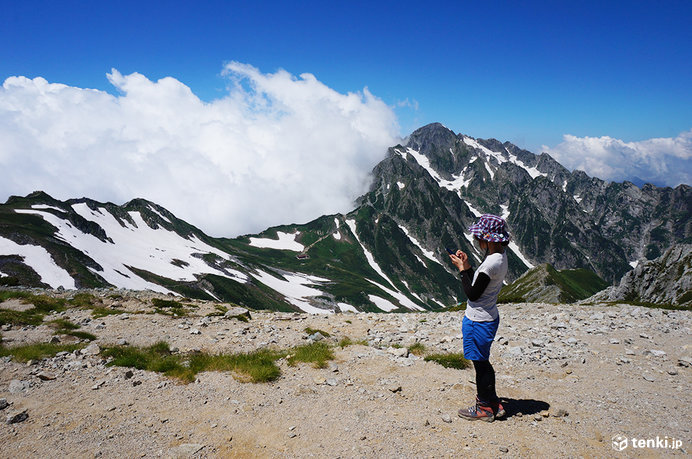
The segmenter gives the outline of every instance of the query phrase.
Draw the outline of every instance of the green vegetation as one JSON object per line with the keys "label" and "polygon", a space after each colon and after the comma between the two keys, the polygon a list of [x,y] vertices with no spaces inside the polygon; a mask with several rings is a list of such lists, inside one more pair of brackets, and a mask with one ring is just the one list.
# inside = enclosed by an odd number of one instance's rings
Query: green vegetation
{"label": "green vegetation", "polygon": [[127,313],[127,311],[121,309],[113,308],[99,307],[97,306],[92,308],[92,318],[99,318],[110,315],[118,315]]}
{"label": "green vegetation", "polygon": [[34,306],[24,311],[18,311],[7,309],[0,309],[0,325],[8,324],[19,325],[40,325],[43,321],[44,316],[53,312],[59,312],[65,310],[65,300],[58,298],[52,298],[46,295],[34,295],[24,292],[4,291],[0,291],[0,303],[10,299],[19,299],[26,304],[31,304]]}
{"label": "green vegetation", "polygon": [[528,271],[513,283],[502,288],[498,298],[498,303],[542,302],[571,303],[585,299],[606,288],[609,285],[594,273],[586,269],[564,270],[558,271],[548,264],[544,264]]}
{"label": "green vegetation", "polygon": [[187,316],[189,311],[185,308],[192,306],[188,304],[185,305],[179,302],[174,300],[169,300],[156,298],[152,298],[152,303],[154,307],[154,311],[159,314],[172,316],[177,317],[182,317]]}
{"label": "green vegetation", "polygon": [[327,364],[326,362],[334,358],[333,350],[331,348],[328,344],[321,342],[315,342],[315,343],[299,346],[292,348],[287,358],[289,365],[294,366],[298,362],[313,363],[314,368],[325,368]]}
{"label": "green vegetation", "polygon": [[188,383],[194,381],[198,373],[206,371],[230,371],[235,373],[240,380],[247,382],[266,382],[278,379],[281,373],[276,361],[285,357],[291,366],[301,362],[311,363],[317,368],[325,368],[327,361],[334,358],[332,349],[326,343],[317,343],[296,347],[283,351],[268,349],[260,349],[249,353],[217,354],[197,353],[186,355],[172,353],[168,344],[162,341],[151,346],[140,348],[132,346],[115,346],[104,349],[103,355],[113,359],[108,365],[134,368],[162,373]]}
{"label": "green vegetation", "polygon": [[462,369],[469,367],[471,365],[469,361],[463,357],[463,353],[434,353],[436,354],[431,354],[424,357],[424,361],[432,361],[437,363],[447,368]]}
{"label": "green vegetation", "polygon": [[82,331],[78,331],[80,326],[69,321],[65,319],[57,319],[50,322],[50,326],[56,329],[55,334],[71,335],[80,339],[91,341],[95,340],[97,337],[90,333]]}
{"label": "green vegetation", "polygon": [[426,349],[424,344],[420,342],[416,342],[408,348],[409,353],[414,355],[419,356],[423,355],[425,353]]}
{"label": "green vegetation", "polygon": [[39,360],[41,359],[55,356],[58,352],[72,352],[83,347],[81,344],[75,344],[67,345],[47,343],[36,343],[9,348],[4,347],[0,343],[0,357],[11,356],[16,360],[20,362],[26,362],[30,360]]}
{"label": "green vegetation", "polygon": [[315,329],[310,327],[306,327],[304,330],[308,335],[312,335],[316,333],[320,333],[322,336],[327,337],[327,338],[331,336],[329,333],[319,329]]}
{"label": "green vegetation", "polygon": [[69,321],[65,319],[57,319],[50,322],[51,325],[59,331],[68,331],[75,330],[80,328],[80,326]]}
{"label": "green vegetation", "polygon": [[94,307],[98,304],[102,304],[102,301],[94,296],[88,293],[81,292],[74,295],[72,299],[69,300],[69,304],[73,305],[73,306],[85,309],[90,309]]}

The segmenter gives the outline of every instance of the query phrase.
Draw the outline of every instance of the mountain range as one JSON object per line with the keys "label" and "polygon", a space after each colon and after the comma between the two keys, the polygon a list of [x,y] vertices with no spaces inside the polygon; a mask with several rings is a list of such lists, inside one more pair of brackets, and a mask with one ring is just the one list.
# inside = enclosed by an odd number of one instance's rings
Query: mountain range
{"label": "mountain range", "polygon": [[358,199],[350,213],[322,216],[310,222],[272,227],[258,234],[215,239],[156,204],[139,198],[120,206],[84,198],[59,201],[42,192],[10,197],[0,208],[0,284],[72,289],[106,287],[150,290],[212,300],[232,302],[253,308],[315,312],[437,310],[466,300],[457,274],[453,270],[444,247],[467,251],[476,267],[484,256],[474,246],[467,229],[483,213],[499,214],[507,220],[513,239],[508,248],[509,264],[508,283],[517,279],[529,269],[546,263],[558,270],[585,270],[613,285],[640,263],[658,258],[674,244],[692,242],[691,198],[688,184],[672,188],[607,182],[578,171],[570,172],[547,154],[536,155],[507,142],[471,138],[436,123],[417,129],[403,143],[390,147],[385,158],[373,169],[370,190]]}

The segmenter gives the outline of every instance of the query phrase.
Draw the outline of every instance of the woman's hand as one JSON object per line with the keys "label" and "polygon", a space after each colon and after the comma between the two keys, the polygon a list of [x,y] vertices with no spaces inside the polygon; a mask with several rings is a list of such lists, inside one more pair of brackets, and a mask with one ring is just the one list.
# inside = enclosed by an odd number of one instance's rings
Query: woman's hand
{"label": "woman's hand", "polygon": [[469,263],[467,254],[461,250],[457,250],[456,254],[452,255],[450,253],[450,258],[452,262],[460,271],[464,271],[470,269],[471,267],[470,263]]}

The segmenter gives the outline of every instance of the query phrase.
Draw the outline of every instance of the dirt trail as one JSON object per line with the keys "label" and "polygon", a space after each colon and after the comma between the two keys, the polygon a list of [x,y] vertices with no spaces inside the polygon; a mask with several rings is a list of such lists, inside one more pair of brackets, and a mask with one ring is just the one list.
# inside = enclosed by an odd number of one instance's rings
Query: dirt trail
{"label": "dirt trail", "polygon": [[[455,412],[474,401],[473,370],[448,369],[415,356],[399,357],[400,347],[422,342],[428,352],[461,352],[461,313],[369,314],[315,315],[253,312],[250,323],[219,317],[205,318],[215,304],[202,302],[192,317],[180,318],[138,313],[148,309],[145,303],[133,299],[118,304],[130,313],[89,320],[90,311],[72,309],[58,316],[83,325],[81,330],[95,334],[100,347],[124,341],[134,345],[150,345],[162,338],[183,352],[194,349],[216,352],[246,351],[267,346],[285,348],[306,342],[305,327],[328,331],[335,341],[345,337],[370,343],[335,348],[336,358],[328,368],[318,370],[305,363],[292,368],[280,360],[282,375],[275,383],[241,383],[230,373],[202,372],[195,383],[183,384],[156,373],[134,370],[130,378],[126,368],[106,366],[101,355],[68,354],[28,364],[0,358],[0,396],[10,405],[1,410],[0,439],[3,457],[376,457],[544,457],[549,456],[626,457],[687,456],[692,447],[691,380],[692,312],[642,309],[634,306],[518,304],[501,306],[501,325],[492,352],[499,394],[507,400],[508,418],[491,423],[462,421]],[[50,340],[54,329],[43,327],[13,327],[2,332],[5,347]],[[656,439],[681,442],[680,449],[639,448],[631,439]],[[11,424],[3,422],[8,415],[26,410],[27,420]],[[613,438],[627,439],[627,449],[614,451]]]}

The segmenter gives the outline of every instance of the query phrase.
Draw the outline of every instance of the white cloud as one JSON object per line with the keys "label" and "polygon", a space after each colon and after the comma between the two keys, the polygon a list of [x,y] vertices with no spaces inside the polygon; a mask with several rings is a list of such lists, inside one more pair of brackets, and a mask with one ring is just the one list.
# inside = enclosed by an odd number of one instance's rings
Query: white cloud
{"label": "white cloud", "polygon": [[0,199],[41,189],[60,199],[86,196],[97,200],[123,203],[137,196],[152,200],[213,235],[231,236],[259,231],[275,224],[305,222],[323,214],[352,210],[353,199],[366,190],[370,170],[397,141],[398,127],[394,111],[365,88],[362,92],[340,94],[306,73],[296,77],[283,70],[268,75],[249,65],[232,62],[223,71],[230,82],[227,96],[205,104],[184,84],[170,76],[154,82],[140,74],[122,75],[115,69],[107,76],[120,95],[48,82],[42,78],[9,77],[0,89]]}
{"label": "white cloud", "polygon": [[672,138],[656,138],[635,142],[626,142],[606,136],[600,137],[578,137],[570,135],[563,136],[564,141],[552,148],[545,145],[541,148],[569,169],[580,169],[592,176],[611,181],[631,180],[637,177],[648,182],[670,186],[676,186],[682,183],[690,185],[692,177],[692,129]]}

